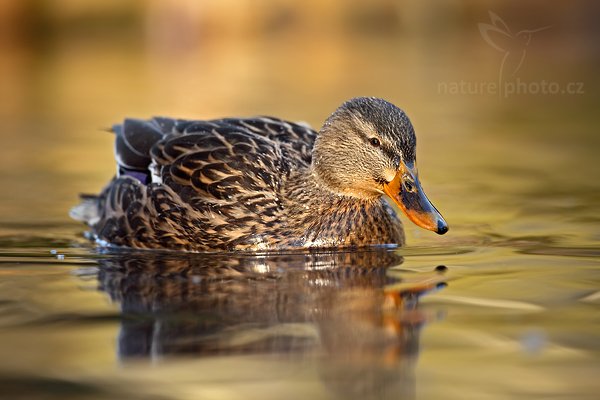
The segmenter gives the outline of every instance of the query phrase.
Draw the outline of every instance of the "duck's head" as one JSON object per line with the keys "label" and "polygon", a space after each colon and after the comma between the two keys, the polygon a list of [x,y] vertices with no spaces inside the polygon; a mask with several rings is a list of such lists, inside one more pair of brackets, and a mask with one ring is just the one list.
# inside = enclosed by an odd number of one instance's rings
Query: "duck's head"
{"label": "duck's head", "polygon": [[313,153],[313,172],[321,183],[335,193],[366,199],[377,198],[385,194],[417,225],[443,235],[448,231],[448,225],[426,196],[419,181],[415,160],[416,138],[411,122],[402,110],[383,99],[361,97],[349,100],[341,106],[327,119],[316,140]]}

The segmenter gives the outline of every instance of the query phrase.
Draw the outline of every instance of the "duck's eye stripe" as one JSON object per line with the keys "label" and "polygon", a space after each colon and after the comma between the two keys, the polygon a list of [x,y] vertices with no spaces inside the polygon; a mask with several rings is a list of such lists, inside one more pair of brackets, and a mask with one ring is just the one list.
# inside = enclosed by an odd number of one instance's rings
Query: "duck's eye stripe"
{"label": "duck's eye stripe", "polygon": [[370,138],[369,140],[370,144],[374,146],[375,147],[379,147],[381,143],[380,143],[379,139],[375,138]]}

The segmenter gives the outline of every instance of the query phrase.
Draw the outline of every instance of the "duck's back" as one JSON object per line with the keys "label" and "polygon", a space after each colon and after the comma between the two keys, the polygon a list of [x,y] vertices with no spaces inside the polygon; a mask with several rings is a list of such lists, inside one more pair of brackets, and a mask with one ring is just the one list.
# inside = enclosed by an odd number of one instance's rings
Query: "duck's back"
{"label": "duck's back", "polygon": [[312,147],[317,133],[308,126],[271,117],[241,118],[230,118],[210,120],[186,120],[157,117],[149,120],[127,119],[121,124],[114,125],[112,131],[116,134],[115,153],[120,175],[134,175],[143,179],[150,179],[150,175],[143,177],[143,173],[149,173],[153,161],[159,166],[164,166],[174,161],[181,155],[234,148],[233,156],[243,155],[249,149],[246,145],[260,148],[279,147],[286,159],[292,163],[310,164]]}
{"label": "duck's back", "polygon": [[260,241],[264,230],[276,224],[282,210],[282,187],[291,171],[309,167],[316,133],[309,127],[269,117],[240,119],[231,118],[205,121],[178,120],[167,118],[155,118],[148,120],[126,119],[123,124],[114,126],[117,175],[98,196],[85,196],[82,204],[73,209],[72,216],[88,223],[98,239],[111,244],[145,248],[165,248],[197,251],[254,248],[253,241]]}

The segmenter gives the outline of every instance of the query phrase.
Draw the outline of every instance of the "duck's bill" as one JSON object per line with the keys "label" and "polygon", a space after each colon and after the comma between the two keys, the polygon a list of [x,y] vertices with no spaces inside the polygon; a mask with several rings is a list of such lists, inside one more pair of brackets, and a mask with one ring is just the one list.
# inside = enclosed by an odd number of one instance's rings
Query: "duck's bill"
{"label": "duck's bill", "polygon": [[435,232],[439,234],[445,234],[448,230],[448,225],[437,209],[431,203],[425,194],[416,175],[408,175],[407,169],[397,173],[395,177],[391,182],[384,184],[384,191],[407,216],[412,222],[421,227]]}

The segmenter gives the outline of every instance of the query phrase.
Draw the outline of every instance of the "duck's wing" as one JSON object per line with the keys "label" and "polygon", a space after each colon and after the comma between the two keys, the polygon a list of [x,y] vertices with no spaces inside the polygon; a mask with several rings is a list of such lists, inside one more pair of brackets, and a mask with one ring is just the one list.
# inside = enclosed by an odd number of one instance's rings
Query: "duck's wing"
{"label": "duck's wing", "polygon": [[150,153],[153,163],[151,167],[160,179],[160,183],[167,186],[180,197],[182,201],[191,205],[195,210],[221,214],[236,220],[253,213],[266,217],[274,214],[280,206],[279,196],[281,187],[293,167],[304,161],[286,159],[280,143],[267,137],[256,134],[243,127],[231,125],[220,121],[197,121],[180,127],[184,130],[165,136],[152,147]]}
{"label": "duck's wing", "polygon": [[127,118],[123,123],[115,125],[111,129],[116,134],[115,147],[115,155],[118,166],[118,175],[128,175],[136,177],[146,183],[150,181],[149,169],[152,162],[150,151],[155,144],[167,137],[175,137],[202,133],[206,136],[211,136],[205,133],[213,129],[232,131],[237,131],[242,134],[249,133],[267,138],[280,146],[286,159],[304,164],[310,164],[313,145],[316,137],[316,132],[307,124],[291,122],[272,117],[236,118],[229,118],[206,121],[199,121],[157,117],[147,120]]}
{"label": "duck's wing", "polygon": [[157,117],[149,120],[134,119],[132,118],[125,119],[122,124],[117,124],[112,127],[112,132],[115,133],[115,156],[117,163],[117,177],[122,176],[131,176],[138,179],[143,183],[150,183],[150,167],[152,160],[150,153],[151,148],[158,142],[167,136],[177,132],[175,128],[178,121],[174,119]]}
{"label": "duck's wing", "polygon": [[238,119],[231,118],[205,121],[179,120],[164,118],[154,118],[150,120],[138,120],[130,119],[112,128],[117,135],[115,149],[118,166],[118,176],[132,177],[144,184],[149,184],[148,199],[156,210],[173,210],[178,207],[189,207],[217,221],[220,214],[225,222],[241,221],[239,225],[252,225],[251,218],[265,223],[276,216],[281,207],[280,196],[282,186],[292,170],[310,166],[311,152],[316,134],[310,127],[269,117]]}

